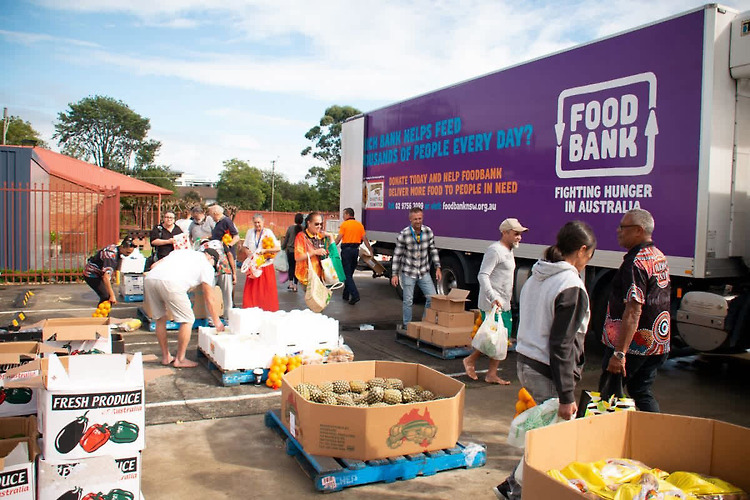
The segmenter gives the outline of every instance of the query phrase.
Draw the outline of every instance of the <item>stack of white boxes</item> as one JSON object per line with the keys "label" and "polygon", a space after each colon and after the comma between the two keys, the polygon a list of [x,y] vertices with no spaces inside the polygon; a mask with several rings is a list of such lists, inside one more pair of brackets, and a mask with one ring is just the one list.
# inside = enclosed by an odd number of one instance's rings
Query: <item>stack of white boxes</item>
{"label": "stack of white boxes", "polygon": [[337,320],[308,310],[301,310],[268,312],[258,308],[239,309],[234,307],[227,313],[228,325],[223,333],[217,334],[214,328],[199,328],[199,348],[222,369],[229,370],[260,368],[268,368],[274,355],[284,355],[302,352],[311,352],[323,348],[331,349],[339,345],[339,325]]}
{"label": "stack of white boxes", "polygon": [[139,249],[135,249],[130,256],[122,256],[120,267],[121,276],[120,293],[124,302],[134,302],[143,301],[144,287],[144,282],[145,258],[141,253]]}

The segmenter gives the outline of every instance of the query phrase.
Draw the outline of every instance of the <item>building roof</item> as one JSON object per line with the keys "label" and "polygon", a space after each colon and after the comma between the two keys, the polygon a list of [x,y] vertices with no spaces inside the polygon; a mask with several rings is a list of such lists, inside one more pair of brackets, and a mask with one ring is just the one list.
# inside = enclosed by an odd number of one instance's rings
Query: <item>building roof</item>
{"label": "building roof", "polygon": [[209,200],[217,200],[217,195],[218,189],[214,187],[202,186],[177,186],[176,189],[178,196],[182,198],[189,192],[193,191],[199,194],[204,201]]}
{"label": "building roof", "polygon": [[50,174],[76,184],[90,189],[99,190],[103,188],[110,188],[119,186],[121,195],[171,195],[172,191],[126,175],[104,168],[58,153],[39,147],[33,147],[33,158],[38,162],[40,166]]}

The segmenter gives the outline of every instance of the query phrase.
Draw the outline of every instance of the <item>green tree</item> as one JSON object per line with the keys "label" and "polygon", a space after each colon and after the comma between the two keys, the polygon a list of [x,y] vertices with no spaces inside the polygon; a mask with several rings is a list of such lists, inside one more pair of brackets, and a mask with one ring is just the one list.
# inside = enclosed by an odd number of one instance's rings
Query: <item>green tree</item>
{"label": "green tree", "polygon": [[135,154],[134,166],[132,170],[137,171],[144,168],[155,165],[156,157],[162,145],[161,141],[151,140],[143,140]]}
{"label": "green tree", "polygon": [[217,186],[217,199],[223,205],[230,204],[240,209],[253,210],[262,210],[266,199],[265,189],[269,194],[269,205],[271,185],[265,185],[262,171],[256,167],[252,167],[246,162],[235,158],[223,162],[224,168],[220,174]]}
{"label": "green tree", "polygon": [[315,166],[310,168],[305,177],[306,180],[311,181],[312,186],[318,197],[316,206],[318,210],[331,211],[338,211],[340,202],[339,200],[340,194],[340,165],[334,165],[327,167]]}
{"label": "green tree", "polygon": [[176,189],[175,181],[179,173],[173,171],[167,166],[150,165],[139,170],[133,174],[133,177],[172,191],[175,197]]}
{"label": "green tree", "polygon": [[324,115],[320,120],[319,125],[314,126],[305,134],[305,138],[313,142],[315,146],[308,146],[301,153],[302,156],[311,155],[316,159],[322,161],[329,167],[340,165],[341,160],[340,155],[341,140],[340,138],[343,122],[350,117],[355,116],[361,113],[358,109],[350,106],[345,106],[333,105],[326,109]]}
{"label": "green tree", "polygon": [[58,113],[58,122],[55,126],[56,132],[54,136],[64,153],[88,161],[92,160],[98,166],[122,172],[129,170],[132,156],[141,149],[150,128],[150,121],[136,113],[124,103],[113,98],[104,96],[94,96],[85,98],[76,103],[69,104],[69,111]]}
{"label": "green tree", "polygon": [[20,145],[24,143],[24,141],[34,141],[39,146],[44,147],[48,147],[46,143],[40,137],[39,132],[34,129],[30,122],[22,120],[19,116],[9,116],[8,125],[6,136],[6,144],[11,145]]}

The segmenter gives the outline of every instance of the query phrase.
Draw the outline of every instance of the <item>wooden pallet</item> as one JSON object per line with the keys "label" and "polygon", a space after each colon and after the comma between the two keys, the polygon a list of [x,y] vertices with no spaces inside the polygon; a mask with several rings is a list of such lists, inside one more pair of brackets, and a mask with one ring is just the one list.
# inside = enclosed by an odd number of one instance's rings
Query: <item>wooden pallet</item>
{"label": "wooden pallet", "polygon": [[283,424],[280,417],[280,410],[271,410],[265,414],[265,424],[286,441],[286,450],[288,454],[294,456],[301,467],[313,481],[316,489],[323,492],[334,492],[349,487],[380,482],[390,483],[395,481],[412,479],[420,475],[429,476],[442,471],[460,468],[473,468],[483,466],[486,462],[486,449],[485,445],[457,443],[456,447],[437,451],[395,457],[387,459],[366,461],[327,457],[308,454]]}
{"label": "wooden pallet", "polygon": [[[197,361],[203,364],[222,386],[237,386],[243,384],[255,384],[255,377],[253,373],[254,369],[234,370],[224,370],[218,364],[210,355],[198,347],[197,352]],[[261,379],[261,384],[265,385],[269,370],[264,368],[264,373]]]}
{"label": "wooden pallet", "polygon": [[441,346],[418,339],[413,338],[401,333],[396,332],[396,342],[397,342],[438,358],[445,359],[453,359],[469,355],[473,350],[471,346],[449,347]]}

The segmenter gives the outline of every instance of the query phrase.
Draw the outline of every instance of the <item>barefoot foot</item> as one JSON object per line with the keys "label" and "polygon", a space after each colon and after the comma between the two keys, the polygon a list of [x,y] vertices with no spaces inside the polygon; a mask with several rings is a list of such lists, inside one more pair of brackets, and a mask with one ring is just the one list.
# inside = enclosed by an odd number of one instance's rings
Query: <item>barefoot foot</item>
{"label": "barefoot foot", "polygon": [[175,367],[184,368],[190,368],[197,367],[199,364],[186,358],[181,361],[177,359],[175,359],[173,363]]}
{"label": "barefoot foot", "polygon": [[493,384],[505,385],[509,385],[512,383],[497,376],[489,376],[485,377],[485,382]]}
{"label": "barefoot foot", "polygon": [[475,370],[475,366],[469,361],[468,362],[468,358],[464,358],[463,361],[463,365],[464,365],[467,376],[473,380],[477,380],[478,378]]}
{"label": "barefoot foot", "polygon": [[162,365],[167,366],[171,364],[172,364],[175,359],[175,358],[170,355],[168,358],[163,358],[161,362]]}

